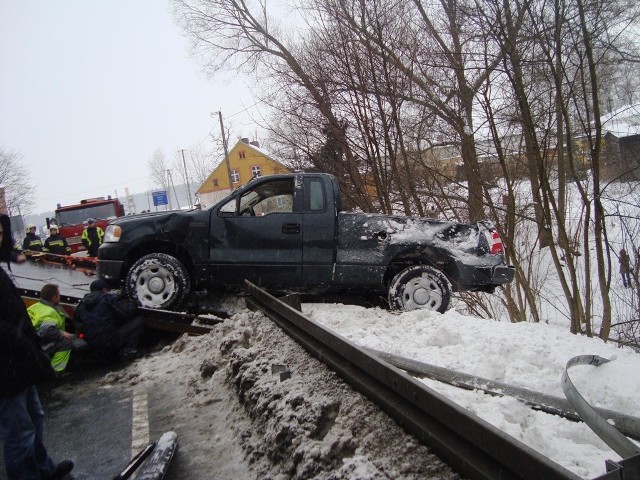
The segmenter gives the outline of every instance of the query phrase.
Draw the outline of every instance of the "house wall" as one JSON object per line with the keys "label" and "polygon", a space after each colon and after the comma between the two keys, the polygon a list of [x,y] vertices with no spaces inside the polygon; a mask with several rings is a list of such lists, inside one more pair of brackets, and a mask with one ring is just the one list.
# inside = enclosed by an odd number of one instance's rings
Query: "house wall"
{"label": "house wall", "polygon": [[623,169],[622,173],[623,177],[622,179],[628,181],[636,181],[640,180],[640,135],[635,135],[631,136],[620,138],[620,162]]}
{"label": "house wall", "polygon": [[258,173],[258,176],[264,176],[291,172],[287,167],[272,158],[256,144],[249,143],[248,139],[241,139],[229,152],[229,165],[232,172],[232,178],[231,187],[226,161],[222,161],[197,191],[202,208],[208,208],[223,198],[238,187],[246,183],[254,177],[254,173]]}

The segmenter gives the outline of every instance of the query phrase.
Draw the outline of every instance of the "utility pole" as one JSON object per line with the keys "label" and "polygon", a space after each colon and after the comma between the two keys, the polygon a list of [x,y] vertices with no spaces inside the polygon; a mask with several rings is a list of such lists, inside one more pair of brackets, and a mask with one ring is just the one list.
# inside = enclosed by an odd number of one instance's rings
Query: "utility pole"
{"label": "utility pole", "polygon": [[[172,210],[171,196],[170,195],[171,179],[170,170],[166,169],[167,180],[167,184],[166,191],[168,199],[168,210]],[[167,209],[166,205],[164,209]]]}
{"label": "utility pole", "polygon": [[232,191],[233,187],[232,174],[230,164],[226,138],[223,123],[222,112],[218,110],[219,119],[221,130],[223,145],[225,156],[225,160],[228,174],[229,186],[229,190]]}
{"label": "utility pole", "polygon": [[190,188],[188,173],[186,165],[186,163],[184,155],[184,149],[181,149],[180,151],[182,155],[184,169],[187,186],[188,195],[189,203],[189,207],[192,208],[193,204],[192,204]]}
{"label": "utility pole", "polygon": [[[174,196],[176,200],[178,210],[181,208],[180,205],[178,197],[176,192],[175,185],[173,182],[170,170],[168,169],[167,168],[167,172],[169,180],[169,186],[173,188]],[[171,203],[170,200],[170,191],[169,194],[169,203]]]}

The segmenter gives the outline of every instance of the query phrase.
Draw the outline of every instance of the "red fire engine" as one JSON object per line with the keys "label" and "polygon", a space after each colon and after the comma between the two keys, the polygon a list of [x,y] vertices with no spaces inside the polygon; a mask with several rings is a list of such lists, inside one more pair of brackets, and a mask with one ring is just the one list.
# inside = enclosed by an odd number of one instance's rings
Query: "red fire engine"
{"label": "red fire engine", "polygon": [[86,250],[81,240],[81,236],[89,218],[93,218],[95,222],[95,226],[99,227],[104,231],[109,220],[118,217],[124,216],[124,207],[118,199],[113,199],[109,196],[106,198],[100,197],[81,200],[79,204],[64,206],[58,205],[55,211],[55,222],[58,225],[60,233],[67,241],[73,253]]}

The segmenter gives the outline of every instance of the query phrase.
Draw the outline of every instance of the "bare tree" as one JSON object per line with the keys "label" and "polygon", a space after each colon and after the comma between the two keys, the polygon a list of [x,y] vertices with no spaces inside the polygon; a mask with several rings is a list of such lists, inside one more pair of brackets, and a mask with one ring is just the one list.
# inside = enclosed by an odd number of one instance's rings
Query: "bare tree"
{"label": "bare tree", "polygon": [[200,146],[194,146],[190,148],[178,150],[175,154],[171,168],[172,172],[176,172],[176,179],[187,187],[187,191],[191,196],[190,203],[192,203],[196,192],[214,170],[215,166],[214,155],[211,153],[208,154],[203,151]]}
{"label": "bare tree", "polygon": [[[518,210],[517,188],[509,187],[506,228],[513,239],[526,236],[526,222],[538,227],[537,244],[547,246],[557,277],[552,282],[562,287],[571,332],[592,334],[591,321],[599,317],[602,326],[600,336],[605,340],[608,336],[607,326],[611,321],[608,268],[609,259],[601,177],[603,130],[600,124],[602,99],[600,95],[601,73],[614,63],[634,54],[629,49],[625,29],[637,22],[637,8],[623,2],[541,2],[497,0],[483,3],[482,30],[490,33],[498,48],[504,52],[504,64],[487,86],[486,110],[491,121],[494,143],[501,159],[504,177],[511,186],[518,175],[518,160],[525,159],[525,173],[530,183],[534,202],[527,210]],[[516,266],[516,295],[512,299],[522,312],[529,308],[534,318],[540,318],[535,304],[544,293],[535,289],[535,278],[530,275],[534,266],[525,260],[542,255],[533,251],[518,252],[511,248],[510,259]],[[573,203],[573,219],[566,217],[566,179],[572,179],[579,196]],[[522,139],[522,149],[502,149],[501,142],[507,130],[506,125]],[[509,98],[514,107],[500,106]],[[599,281],[591,282],[594,271]]]}
{"label": "bare tree", "polygon": [[312,71],[297,54],[300,47],[277,28],[277,22],[268,16],[266,2],[258,2],[253,10],[245,0],[173,0],[174,12],[177,20],[192,40],[196,51],[202,55],[207,69],[212,72],[220,68],[234,66],[254,72],[258,70],[273,74],[284,74],[296,79],[296,83],[306,90],[313,100],[313,104],[324,120],[326,136],[333,144],[337,162],[332,164],[333,171],[341,180],[354,186],[354,199],[362,210],[371,212],[375,209],[367,192],[365,181],[359,169],[358,160],[351,151],[347,136],[347,125],[336,113],[324,84],[316,81]]}
{"label": "bare tree", "polygon": [[[605,219],[608,207],[600,202],[605,190],[601,176],[603,129],[599,123],[604,100],[602,84],[605,77],[627,98],[633,98],[636,87],[619,73],[639,59],[630,32],[637,32],[638,6],[627,0],[480,1],[318,0],[303,3],[309,25],[294,41],[270,16],[264,1],[252,4],[244,0],[173,0],[176,16],[210,71],[230,66],[260,73],[261,86],[267,86],[263,101],[274,110],[270,126],[275,141],[297,169],[312,168],[336,174],[347,203],[362,209],[477,220],[487,214],[507,239],[507,257],[516,267],[516,283],[503,289],[505,295],[486,301],[469,295],[469,306],[482,315],[505,307],[513,321],[545,321],[541,300],[549,294],[569,320],[571,331],[590,333],[593,318],[603,319],[600,336],[607,339],[611,310],[608,298],[611,264]],[[578,191],[577,212],[568,219],[569,191]],[[462,158],[462,164],[445,163],[449,159]],[[594,271],[599,281],[590,280]]]}
{"label": "bare tree", "polygon": [[159,148],[154,151],[154,153],[148,161],[149,174],[153,184],[159,187],[168,192],[169,186],[169,180],[167,175],[168,165],[163,150]]}
{"label": "bare tree", "polygon": [[10,216],[20,214],[25,215],[30,214],[34,206],[31,194],[33,189],[29,181],[29,173],[28,168],[24,165],[22,155],[16,152],[0,147],[0,187],[4,189],[4,193],[6,205],[6,209]]}

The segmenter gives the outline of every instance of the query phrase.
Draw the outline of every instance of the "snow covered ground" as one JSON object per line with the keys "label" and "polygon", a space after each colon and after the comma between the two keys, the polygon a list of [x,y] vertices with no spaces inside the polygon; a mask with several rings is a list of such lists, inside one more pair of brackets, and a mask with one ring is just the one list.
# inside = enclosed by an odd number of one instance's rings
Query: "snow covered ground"
{"label": "snow covered ground", "polygon": [[[342,305],[307,304],[302,307],[305,314],[359,345],[458,371],[564,398],[560,380],[568,360],[577,355],[597,355],[613,360],[599,367],[580,366],[570,369],[569,374],[578,391],[593,405],[640,418],[640,355],[628,349],[620,349],[599,339],[570,334],[566,328],[546,324],[516,323],[476,318],[450,311],[443,314],[421,311],[394,314],[384,310]],[[592,478],[605,473],[605,460],[620,458],[584,424],[568,422],[559,417],[533,410],[518,401],[508,397],[495,397],[446,385],[432,380],[423,380],[427,385],[563,466],[584,478]]]}
{"label": "snow covered ground", "polygon": [[[245,309],[241,299],[228,298],[227,310],[236,313],[204,337],[184,337],[171,347],[135,362],[126,372],[104,380],[108,384],[129,382],[161,390],[164,397],[176,396],[181,416],[165,428],[177,430],[182,439],[180,451],[203,468],[219,468],[211,463],[220,437],[193,442],[188,437],[197,433],[199,439],[208,439],[212,428],[211,414],[223,407],[211,400],[220,396],[224,384],[243,408],[228,407],[239,444],[231,457],[238,466],[226,465],[224,455],[217,462],[223,464],[232,478],[241,471],[248,478],[315,478],[319,479],[422,478],[457,478],[383,414],[283,334],[269,319]],[[480,319],[452,311],[442,314],[420,311],[397,313],[342,304],[303,304],[303,313],[357,344],[447,368],[564,398],[560,380],[568,360],[577,355],[598,355],[612,360],[598,367],[578,366],[568,372],[577,388],[592,405],[640,418],[640,356],[629,349],[619,349],[596,338],[573,335],[560,326]],[[620,458],[585,425],[531,409],[511,397],[493,397],[477,391],[464,390],[424,379],[427,385],[581,477],[589,480],[605,473],[605,460]],[[271,371],[272,365],[285,365],[293,375],[282,382]],[[246,466],[238,463],[243,456]]]}

